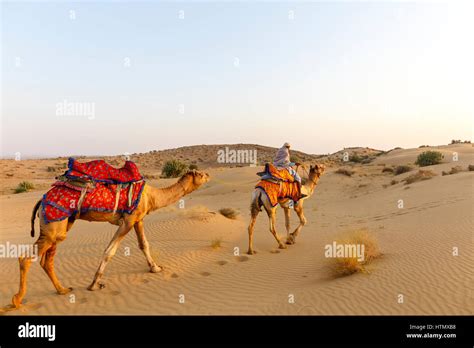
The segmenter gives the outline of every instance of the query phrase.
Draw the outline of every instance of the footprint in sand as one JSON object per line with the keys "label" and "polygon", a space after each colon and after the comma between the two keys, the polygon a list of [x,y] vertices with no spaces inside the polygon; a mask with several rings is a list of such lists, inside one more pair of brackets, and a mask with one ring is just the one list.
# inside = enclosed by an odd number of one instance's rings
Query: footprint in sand
{"label": "footprint in sand", "polygon": [[174,273],[172,275],[171,273],[171,278],[177,278],[180,276],[178,274]]}
{"label": "footprint in sand", "polygon": [[217,264],[220,264],[218,265],[222,266],[228,263],[227,261],[218,261]]}
{"label": "footprint in sand", "polygon": [[120,294],[122,292],[118,291],[114,290],[116,291],[112,291],[111,294],[114,296],[116,296]]}
{"label": "footprint in sand", "polygon": [[270,253],[276,254],[280,253],[280,250],[271,250]]}
{"label": "footprint in sand", "polygon": [[85,298],[82,298],[78,300],[78,303],[81,304],[87,303],[89,301]]}
{"label": "footprint in sand", "polygon": [[25,303],[20,307],[20,311],[25,312],[31,311],[32,310],[36,310],[44,306],[40,303]]}
{"label": "footprint in sand", "polygon": [[242,262],[248,261],[249,259],[249,257],[245,256],[238,256],[237,259],[237,261]]}
{"label": "footprint in sand", "polygon": [[211,275],[211,273],[207,272],[202,272],[200,273],[201,275],[206,277]]}

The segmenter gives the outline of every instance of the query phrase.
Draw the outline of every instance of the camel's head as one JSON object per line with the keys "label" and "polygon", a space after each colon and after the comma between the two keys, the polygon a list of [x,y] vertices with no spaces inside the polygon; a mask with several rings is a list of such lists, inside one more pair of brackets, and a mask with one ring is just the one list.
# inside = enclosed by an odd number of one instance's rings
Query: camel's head
{"label": "camel's head", "polygon": [[193,170],[195,169],[188,171],[185,175],[185,176],[189,176],[192,180],[193,186],[197,188],[206,183],[210,180],[210,175],[207,173],[201,171]]}
{"label": "camel's head", "polygon": [[309,177],[311,181],[315,182],[314,181],[320,178],[320,177],[324,172],[326,168],[324,164],[316,164],[313,166],[314,165],[310,165]]}

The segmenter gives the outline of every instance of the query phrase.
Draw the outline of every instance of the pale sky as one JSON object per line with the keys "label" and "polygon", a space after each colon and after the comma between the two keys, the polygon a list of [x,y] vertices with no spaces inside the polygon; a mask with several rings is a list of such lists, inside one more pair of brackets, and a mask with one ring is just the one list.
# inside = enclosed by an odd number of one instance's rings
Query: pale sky
{"label": "pale sky", "polygon": [[[318,154],[333,152],[349,146],[367,146],[386,150],[397,146],[406,147],[446,144],[452,139],[472,140],[474,107],[472,91],[474,53],[472,39],[474,31],[472,2],[258,2],[254,1],[162,2],[106,2],[68,3],[56,2],[9,2],[1,4],[2,82],[1,157],[12,157],[18,151],[24,156],[90,155],[132,153],[200,144],[256,143],[276,147],[289,140],[295,149]],[[84,115],[77,109],[73,115],[58,114],[58,105],[67,101],[94,108],[94,115]]]}

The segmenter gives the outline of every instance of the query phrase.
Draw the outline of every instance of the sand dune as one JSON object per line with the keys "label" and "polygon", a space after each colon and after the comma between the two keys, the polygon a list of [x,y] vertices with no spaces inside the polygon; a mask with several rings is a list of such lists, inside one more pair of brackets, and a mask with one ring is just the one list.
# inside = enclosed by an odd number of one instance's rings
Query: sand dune
{"label": "sand dune", "polygon": [[[73,287],[74,304],[69,295],[59,296],[37,262],[31,268],[25,304],[20,310],[3,312],[4,315],[45,314],[287,314],[470,314],[474,313],[473,288],[473,173],[466,170],[467,166],[474,163],[474,152],[471,144],[436,147],[445,154],[445,163],[426,168],[439,175],[429,180],[406,185],[401,181],[412,173],[397,175],[382,172],[383,166],[412,164],[423,149],[394,150],[378,156],[370,164],[351,164],[355,173],[350,177],[335,173],[340,163],[334,163],[320,181],[315,195],[304,204],[308,223],[303,229],[296,244],[280,251],[269,231],[267,217],[262,213],[257,222],[255,236],[256,255],[246,256],[247,242],[248,205],[259,167],[209,168],[212,181],[185,198],[185,208],[169,207],[148,216],[145,221],[145,230],[157,261],[165,270],[159,274],[150,274],[133,232],[126,237],[105,273],[106,289],[94,292],[87,291],[86,286],[90,283],[105,248],[115,230],[114,226],[103,223],[78,222],[58,249],[56,264],[58,276],[64,285]],[[324,247],[344,232],[366,227],[378,240],[383,256],[372,264],[369,273],[336,278],[328,271],[328,261],[324,256]],[[43,191],[36,191],[20,194],[5,194],[0,197],[0,243],[30,243],[29,222],[32,207]],[[17,289],[19,276],[17,259],[1,259],[0,276],[0,306],[7,305]],[[242,212],[236,220],[226,218],[217,212],[222,207],[232,207]],[[454,175],[440,175],[455,165],[461,166],[465,171]],[[10,170],[12,165],[33,167],[27,164],[2,161],[3,172]],[[278,209],[277,230],[284,236],[283,214]],[[32,164],[42,171],[52,160],[35,160]],[[165,186],[175,180],[171,179],[150,180],[151,185]],[[215,238],[223,240],[221,248],[213,249],[210,244]],[[460,159],[455,163],[450,160],[455,151]],[[2,192],[6,193],[9,184],[2,181]],[[459,256],[452,256],[453,247],[459,248]],[[399,293],[404,296],[404,303],[397,303]],[[45,188],[53,181],[43,178]],[[292,215],[292,227],[296,227],[296,216]],[[403,200],[404,208],[398,209],[399,200]],[[179,303],[180,295],[184,295],[185,303]],[[241,254],[234,256],[235,248],[239,248]],[[292,294],[294,303],[287,301]],[[400,182],[391,185],[393,178]]]}

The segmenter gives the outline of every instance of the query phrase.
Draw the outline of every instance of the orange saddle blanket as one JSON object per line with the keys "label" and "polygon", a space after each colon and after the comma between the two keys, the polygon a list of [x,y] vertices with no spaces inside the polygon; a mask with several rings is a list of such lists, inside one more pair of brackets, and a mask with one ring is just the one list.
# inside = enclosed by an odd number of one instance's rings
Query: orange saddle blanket
{"label": "orange saddle blanket", "polygon": [[298,190],[298,183],[294,181],[293,176],[289,173],[287,169],[278,169],[271,164],[266,164],[263,177],[268,179],[263,179],[254,187],[260,188],[264,191],[273,206],[278,205],[278,199],[285,198],[291,199],[296,203],[300,198]]}

